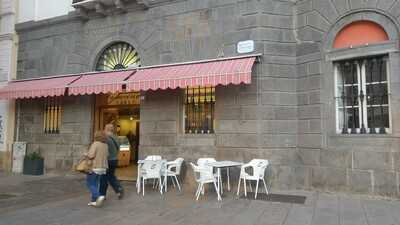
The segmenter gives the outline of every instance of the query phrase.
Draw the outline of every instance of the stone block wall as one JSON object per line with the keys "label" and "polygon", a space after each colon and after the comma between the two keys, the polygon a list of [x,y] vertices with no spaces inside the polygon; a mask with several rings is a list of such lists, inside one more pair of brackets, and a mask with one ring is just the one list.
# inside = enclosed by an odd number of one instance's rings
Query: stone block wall
{"label": "stone block wall", "polygon": [[5,152],[0,152],[0,170],[4,170],[5,168],[4,169],[4,164]]}
{"label": "stone block wall", "polygon": [[[298,81],[297,85],[298,99],[298,149],[312,153],[315,159],[311,164],[304,165],[309,182],[305,187],[333,191],[341,191],[392,196],[400,196],[399,172],[397,165],[400,140],[398,130],[399,118],[396,112],[399,106],[398,84],[399,80],[397,75],[399,62],[398,49],[398,19],[400,2],[388,0],[364,1],[360,0],[348,1],[337,0],[333,1],[325,0],[302,0],[297,2],[295,8],[296,15],[295,27],[298,40],[297,49],[297,71]],[[335,128],[335,110],[333,61],[342,58],[351,58],[375,54],[389,54],[389,59],[391,95],[391,133],[383,135],[345,135],[337,134]],[[377,23],[383,27],[390,37],[388,43],[341,50],[332,49],[332,44],[337,32],[347,24],[359,20],[369,20]]]}
{"label": "stone block wall", "polygon": [[71,170],[73,165],[78,161],[82,154],[88,147],[92,140],[93,118],[92,120],[93,108],[93,100],[92,96],[81,96],[79,97],[67,97],[63,99],[62,108],[62,124],[59,134],[45,134],[43,128],[43,102],[41,99],[27,100],[19,100],[19,105],[20,115],[17,121],[20,125],[17,131],[18,140],[27,142],[27,153],[38,152],[45,158],[45,168],[48,170]]}
{"label": "stone block wall", "polygon": [[[301,0],[297,1],[281,0],[187,0],[156,4],[147,10],[132,5],[126,14],[116,14],[82,20],[74,14],[41,22],[18,24],[20,40],[18,68],[18,77],[23,78],[57,74],[76,73],[93,70],[98,54],[109,44],[115,41],[126,41],[137,49],[143,65],[152,65],[237,55],[236,42],[251,39],[255,41],[257,53],[263,54],[254,67],[251,85],[223,86],[216,87],[215,134],[207,135],[183,134],[183,90],[150,91],[142,93],[140,131],[140,157],[151,154],[159,154],[171,159],[181,156],[189,162],[205,156],[234,160],[247,161],[253,158],[268,158],[271,163],[268,176],[269,182],[275,189],[314,189],[394,196],[400,196],[399,142],[400,132],[399,108],[400,84],[397,74],[399,70],[398,39],[400,2],[391,0],[366,1],[362,0]],[[391,113],[392,129],[389,135],[337,135],[335,127],[335,114],[333,62],[337,59],[383,53],[389,54],[391,81]],[[60,165],[65,168],[69,156],[75,148],[83,149],[90,141],[93,102],[89,96],[72,98],[69,104],[65,106],[63,132],[57,137],[44,136],[38,133],[41,121],[38,105],[27,102],[23,103],[24,120],[21,124],[20,140],[28,140],[30,149],[44,148],[49,157],[65,159]],[[363,46],[358,48],[337,50],[332,49],[332,42],[337,33],[345,24],[362,19],[372,20],[383,26],[390,37],[390,41],[380,45]],[[48,167],[57,168],[57,160],[53,160]]]}

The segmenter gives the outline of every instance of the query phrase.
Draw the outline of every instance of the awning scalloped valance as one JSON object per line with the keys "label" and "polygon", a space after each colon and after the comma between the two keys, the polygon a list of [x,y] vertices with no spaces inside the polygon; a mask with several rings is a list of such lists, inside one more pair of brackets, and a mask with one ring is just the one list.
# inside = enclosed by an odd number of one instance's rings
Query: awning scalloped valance
{"label": "awning scalloped valance", "polygon": [[12,99],[31,98],[55,96],[61,96],[67,93],[70,95],[78,95],[122,92],[124,84],[126,87],[126,91],[142,91],[162,89],[168,89],[205,86],[212,86],[234,84],[250,84],[252,69],[258,55],[247,55],[236,57],[212,59],[192,62],[144,67],[133,69],[104,72],[97,72],[57,76],[23,80],[11,81],[4,87],[0,89],[0,99]]}

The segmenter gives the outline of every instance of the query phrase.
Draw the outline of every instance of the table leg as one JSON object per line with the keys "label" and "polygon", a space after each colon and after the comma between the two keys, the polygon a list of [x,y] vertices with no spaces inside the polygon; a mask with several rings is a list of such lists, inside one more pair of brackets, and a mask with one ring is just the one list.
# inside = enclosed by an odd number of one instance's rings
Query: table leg
{"label": "table leg", "polygon": [[166,171],[164,178],[165,192],[167,192],[167,185],[168,179],[167,181],[168,178],[167,173]]}
{"label": "table leg", "polygon": [[140,172],[140,165],[138,165],[138,171],[136,185],[138,195],[140,192],[140,188],[141,184],[140,186],[141,181]]}
{"label": "table leg", "polygon": [[228,191],[230,191],[230,177],[229,173],[230,169],[231,168],[227,167],[227,179]]}
{"label": "table leg", "polygon": [[218,177],[218,190],[220,194],[224,193],[222,191],[222,184],[221,173],[221,169],[219,168],[217,169]]}

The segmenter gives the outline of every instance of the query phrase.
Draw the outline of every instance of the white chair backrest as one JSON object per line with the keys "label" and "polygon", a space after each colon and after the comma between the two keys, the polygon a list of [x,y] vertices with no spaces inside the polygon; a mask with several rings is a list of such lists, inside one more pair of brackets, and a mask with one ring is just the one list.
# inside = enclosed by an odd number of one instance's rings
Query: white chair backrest
{"label": "white chair backrest", "polygon": [[199,158],[197,161],[198,166],[204,168],[202,169],[209,170],[212,174],[213,172],[213,167],[206,165],[209,163],[215,162],[217,161],[213,158]]}
{"label": "white chair backrest", "polygon": [[184,159],[182,158],[178,158],[175,160],[176,164],[176,175],[179,175],[181,170],[182,164],[184,161]]}
{"label": "white chair backrest", "polygon": [[199,182],[201,174],[200,168],[196,165],[192,163],[190,163],[190,164],[193,170],[194,174],[194,175],[196,182]]}
{"label": "white chair backrest", "polygon": [[264,177],[265,170],[269,164],[269,161],[264,159],[254,159],[249,162],[249,163],[253,168],[253,175],[256,176],[260,177]]}
{"label": "white chair backrest", "polygon": [[189,164],[192,166],[195,178],[197,182],[200,182],[202,180],[214,179],[213,174],[206,170],[204,170],[204,168],[200,166],[198,166],[192,163]]}
{"label": "white chair backrest", "polygon": [[155,160],[153,161],[158,160],[162,160],[162,157],[159,155],[150,155],[146,157],[145,160]]}
{"label": "white chair backrest", "polygon": [[174,160],[175,161],[168,162],[168,168],[167,168],[169,172],[174,174],[176,175],[180,175],[180,171],[181,171],[182,164],[184,160],[183,158],[178,158]]}
{"label": "white chair backrest", "polygon": [[142,167],[143,173],[145,177],[150,178],[156,178],[160,177],[161,173],[161,170],[163,165],[163,161],[159,160],[148,160],[146,161],[145,161]]}

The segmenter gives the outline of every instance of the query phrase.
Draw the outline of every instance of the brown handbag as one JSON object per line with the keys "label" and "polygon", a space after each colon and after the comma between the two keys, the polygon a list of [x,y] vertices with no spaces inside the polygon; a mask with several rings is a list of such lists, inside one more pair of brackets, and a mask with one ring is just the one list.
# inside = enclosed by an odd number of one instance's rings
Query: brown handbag
{"label": "brown handbag", "polygon": [[90,160],[85,157],[83,157],[78,163],[75,168],[76,171],[84,173],[88,173],[90,169]]}

